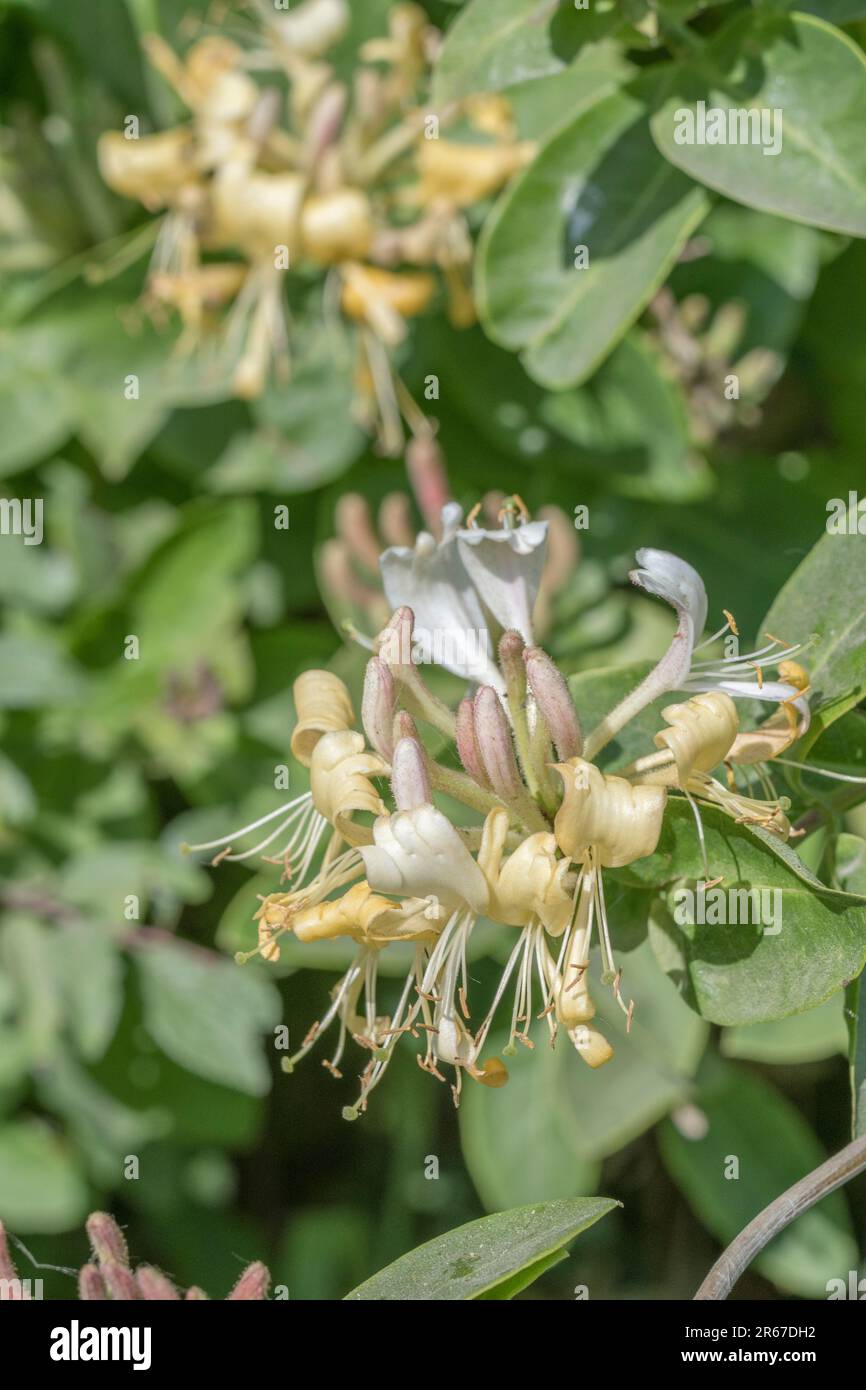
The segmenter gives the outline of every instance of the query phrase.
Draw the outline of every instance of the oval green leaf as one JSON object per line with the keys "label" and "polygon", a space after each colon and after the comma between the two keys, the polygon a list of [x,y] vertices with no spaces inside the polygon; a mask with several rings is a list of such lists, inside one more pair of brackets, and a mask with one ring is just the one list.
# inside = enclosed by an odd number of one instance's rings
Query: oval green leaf
{"label": "oval green leaf", "polygon": [[621,1203],[609,1198],[597,1197],[555,1201],[517,1208],[472,1221],[410,1251],[349,1293],[346,1300],[405,1301],[462,1301],[476,1299],[511,1281],[521,1272],[539,1265],[538,1274],[550,1265],[552,1257]]}
{"label": "oval green leaf", "polygon": [[[673,68],[663,102],[652,118],[652,132],[659,149],[677,168],[738,202],[809,224],[857,236],[866,236],[866,143],[862,137],[866,115],[866,57],[848,37],[814,16],[742,13],[729,23],[693,62]],[[701,137],[726,137],[726,143],[699,143]]]}

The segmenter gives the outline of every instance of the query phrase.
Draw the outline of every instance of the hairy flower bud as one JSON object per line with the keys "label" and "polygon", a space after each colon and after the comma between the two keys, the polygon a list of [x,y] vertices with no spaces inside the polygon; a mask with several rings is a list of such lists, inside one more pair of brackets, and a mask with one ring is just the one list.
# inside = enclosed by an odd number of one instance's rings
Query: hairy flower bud
{"label": "hairy flower bud", "polygon": [[398,810],[411,810],[422,805],[429,804],[432,800],[427,756],[419,740],[404,736],[396,745],[393,752],[391,779],[391,787]]}
{"label": "hairy flower bud", "polygon": [[581,755],[583,743],[580,722],[565,679],[551,658],[540,647],[527,648],[524,654],[527,680],[551,737],[558,757],[562,762]]}
{"label": "hairy flower bud", "polygon": [[377,657],[373,657],[367,664],[364,683],[361,712],[362,723],[368,742],[383,758],[390,762],[393,751],[393,733],[395,702],[395,688],[393,676],[387,665]]}
{"label": "hairy flower bud", "polygon": [[458,753],[463,767],[477,785],[489,790],[491,784],[484,767],[475,731],[473,699],[466,695],[458,707],[456,718],[456,741]]}
{"label": "hairy flower bud", "polygon": [[492,789],[504,802],[512,801],[524,790],[517,764],[510,730],[499,696],[491,686],[482,686],[476,694],[473,707],[475,735],[483,764]]}

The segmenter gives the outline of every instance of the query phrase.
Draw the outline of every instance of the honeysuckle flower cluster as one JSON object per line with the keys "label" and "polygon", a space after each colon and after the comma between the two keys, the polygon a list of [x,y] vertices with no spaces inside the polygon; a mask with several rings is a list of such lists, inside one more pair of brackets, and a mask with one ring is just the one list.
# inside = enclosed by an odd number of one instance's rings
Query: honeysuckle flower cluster
{"label": "honeysuckle flower cluster", "polygon": [[[249,827],[199,848],[236,860],[271,850],[271,861],[283,865],[287,886],[265,896],[257,914],[259,945],[238,959],[276,960],[288,933],[301,943],[344,937],[355,944],[354,960],[332,991],[330,1004],[283,1067],[289,1071],[332,1030],[333,1044],[324,1066],[339,1076],[350,1039],[366,1054],[357,1101],[344,1112],[351,1119],[364,1111],[401,1038],[416,1039],[419,1066],[441,1080],[450,1080],[456,1104],[465,1078],[496,1088],[508,1079],[504,1061],[487,1053],[487,1038],[499,1010],[510,1017],[505,1054],[533,1045],[532,1024],[543,1019],[552,1045],[563,1033],[584,1063],[596,1069],[613,1055],[599,1024],[587,974],[591,948],[597,943],[603,974],[630,1027],[635,1006],[615,957],[603,876],[655,853],[669,797],[688,798],[703,847],[702,804],[788,839],[787,801],[775,795],[766,765],[809,727],[808,677],[793,657],[797,649],[776,639],[748,655],[700,659],[699,651],[736,631],[733,617],[706,639],[707,598],[700,576],[688,563],[662,550],[639,550],[632,582],[671,605],[678,621],[670,646],[644,680],[591,729],[585,730],[564,675],[536,641],[532,625],[547,541],[547,522],[531,519],[519,497],[505,499],[497,527],[480,524],[477,508],[466,517],[454,501],[444,505],[438,539],[426,532],[411,546],[392,546],[380,557],[383,583],[393,614],[371,644],[358,721],[348,689],[333,671],[307,671],[294,684],[297,721],[291,740],[292,755],[309,770],[310,790]],[[491,1000],[471,999],[468,963],[472,934],[481,918],[500,925],[510,949]],[[671,696],[647,753],[614,774],[598,766],[598,755],[631,719],[666,694]],[[441,659],[468,684],[455,711],[430,689],[416,642],[419,626],[454,637]],[[413,945],[412,961],[391,1012],[381,1010],[376,982],[382,954],[398,942]],[[775,711],[756,731],[741,732],[736,700],[769,700]],[[475,812],[474,824],[454,824],[436,798],[444,795]],[[264,836],[248,850],[234,847],[259,831]],[[481,636],[472,650],[464,639],[470,629]],[[427,752],[431,730],[441,751]],[[764,677],[775,666],[783,679]]]}
{"label": "honeysuckle flower cluster", "polygon": [[[98,153],[103,178],[115,190],[161,216],[144,301],[157,316],[175,312],[183,325],[181,348],[198,349],[212,315],[231,303],[223,337],[222,362],[231,364],[234,392],[247,399],[261,394],[272,371],[287,378],[291,341],[284,282],[286,269],[323,284],[322,309],[325,323],[338,311],[356,331],[357,413],[389,453],[400,451],[404,418],[413,435],[427,428],[423,415],[399,377],[393,358],[412,319],[426,310],[443,283],[451,322],[462,327],[475,320],[470,285],[472,246],[467,210],[487,199],[527,162],[534,146],[517,140],[507,103],[501,96],[476,97],[438,114],[420,105],[440,37],[419,5],[399,2],[390,11],[388,36],[362,44],[351,84],[324,57],[349,29],[348,0],[306,0],[286,11],[261,1],[259,27],[244,45],[222,34],[205,33],[180,58],[159,35],[145,37],[146,54],[189,110],[187,122],[156,134],[110,130],[101,137]],[[458,140],[440,135],[439,123],[461,123]],[[289,87],[262,85],[252,74],[270,74]]]}

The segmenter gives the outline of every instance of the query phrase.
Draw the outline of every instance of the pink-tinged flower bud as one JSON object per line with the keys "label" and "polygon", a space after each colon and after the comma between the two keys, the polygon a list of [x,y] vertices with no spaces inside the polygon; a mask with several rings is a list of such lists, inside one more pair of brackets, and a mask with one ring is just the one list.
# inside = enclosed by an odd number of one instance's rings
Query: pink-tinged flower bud
{"label": "pink-tinged flower bud", "polygon": [[110,1298],[115,1301],[137,1301],[141,1299],[142,1295],[131,1270],[124,1264],[109,1258],[100,1262],[100,1271]]}
{"label": "pink-tinged flower bud", "polygon": [[410,738],[420,741],[417,725],[411,714],[405,710],[398,710],[393,721],[392,743],[396,745],[402,738]]}
{"label": "pink-tinged flower bud", "polygon": [[500,664],[505,681],[509,704],[512,710],[522,705],[526,690],[526,674],[524,663],[525,641],[517,629],[510,629],[503,634],[499,644],[499,654]]}
{"label": "pink-tinged flower bud", "polygon": [[374,646],[377,654],[388,666],[399,671],[413,665],[413,648],[414,614],[411,608],[404,605],[396,609],[388,623],[376,639]]}
{"label": "pink-tinged flower bud", "polygon": [[389,547],[398,546],[413,547],[415,543],[415,533],[412,521],[411,502],[405,493],[393,492],[386,495],[379,507],[378,516],[378,526],[384,540]]}
{"label": "pink-tinged flower bud", "polygon": [[468,696],[463,699],[458,707],[456,718],[456,741],[458,753],[463,767],[476,784],[486,790],[490,790],[490,782],[483,764],[475,733],[473,700]]}
{"label": "pink-tinged flower bud", "polygon": [[563,761],[581,755],[583,744],[580,722],[565,679],[553,661],[541,648],[528,648],[524,655],[528,682],[552,739],[559,759]]}
{"label": "pink-tinged flower bud", "polygon": [[169,1278],[159,1270],[151,1266],[140,1266],[136,1272],[136,1280],[143,1299],[150,1301],[180,1301],[180,1295]]}
{"label": "pink-tinged flower bud", "polygon": [[335,523],[338,535],[347,546],[352,554],[372,574],[378,574],[378,567],[380,548],[373,527],[368,503],[361,494],[350,492],[342,495],[335,506]]}
{"label": "pink-tinged flower bud", "polygon": [[473,708],[475,734],[484,767],[494,792],[506,802],[512,801],[524,790],[518,768],[509,727],[499,696],[491,686],[482,686],[476,694]]}
{"label": "pink-tinged flower bud", "polygon": [[252,1262],[243,1272],[232,1290],[227,1297],[229,1301],[237,1301],[266,1300],[270,1281],[269,1269],[261,1262]]}
{"label": "pink-tinged flower bud", "polygon": [[205,1291],[198,1286],[190,1286],[187,1290],[183,1301],[209,1301],[209,1297]]}
{"label": "pink-tinged flower bud", "polygon": [[4,1225],[0,1221],[0,1279],[10,1281],[14,1281],[17,1277],[16,1269],[10,1254]]}
{"label": "pink-tinged flower bud", "polygon": [[107,1301],[108,1295],[102,1276],[95,1265],[88,1263],[83,1266],[79,1272],[78,1279],[78,1296],[81,1301]]}
{"label": "pink-tinged flower bud", "polygon": [[119,1226],[110,1214],[103,1212],[94,1212],[87,1218],[86,1229],[96,1260],[101,1263],[107,1260],[113,1260],[122,1265],[128,1264],[128,1247]]}
{"label": "pink-tinged flower bud", "polygon": [[362,724],[369,743],[389,763],[393,752],[393,728],[395,705],[395,694],[394,679],[388,666],[378,658],[372,657],[366,667],[361,709]]}
{"label": "pink-tinged flower bud", "polygon": [[437,539],[441,534],[441,514],[443,506],[450,500],[451,495],[441,449],[432,435],[419,435],[409,442],[406,453],[406,467],[413,490],[427,527]]}
{"label": "pink-tinged flower bud", "polygon": [[391,785],[397,809],[401,811],[407,811],[431,803],[431,788],[426,754],[419,740],[409,737],[399,739],[394,749],[392,764]]}

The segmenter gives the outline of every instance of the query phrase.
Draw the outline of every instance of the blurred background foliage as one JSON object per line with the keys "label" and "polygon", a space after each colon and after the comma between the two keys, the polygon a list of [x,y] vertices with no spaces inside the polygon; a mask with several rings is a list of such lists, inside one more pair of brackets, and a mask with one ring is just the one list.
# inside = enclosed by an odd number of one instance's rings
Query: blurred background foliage
{"label": "blurred background foliage", "polygon": [[[78,1265],[84,1214],[99,1205],[119,1216],[135,1251],[184,1283],[227,1289],[248,1260],[261,1257],[296,1299],[334,1298],[419,1241],[485,1212],[541,1199],[602,1191],[625,1206],[581,1238],[580,1259],[547,1274],[529,1296],[567,1299],[579,1278],[598,1297],[688,1297],[718,1249],[761,1206],[848,1138],[849,1100],[841,998],[783,1024],[712,1030],[684,1006],[635,933],[624,941],[633,988],[640,982],[639,1048],[621,1050],[603,1074],[590,1073],[563,1050],[518,1058],[505,1090],[472,1089],[458,1117],[447,1094],[400,1053],[368,1117],[349,1126],[339,1116],[353,1083],[333,1083],[315,1063],[281,1077],[272,1031],[283,1020],[296,1038],[320,1012],[340,947],[239,970],[226,953],[251,942],[250,914],[266,876],[233,864],[210,871],[180,855],[179,844],[222,832],[274,805],[274,767],[287,760],[293,677],[330,659],[356,688],[363,661],[340,645],[316,586],[314,551],[332,533],[335,502],[353,489],[373,504],[406,483],[401,461],[380,457],[350,417],[351,369],[302,315],[296,329],[308,341],[294,378],[248,405],[170,354],[171,341],[137,310],[143,262],[108,276],[107,263],[148,221],[102,185],[93,156],[98,135],[135,111],[150,130],[176,117],[172,95],[143,62],[138,39],[153,27],[181,47],[203,5],[186,0],[0,0],[0,409],[0,471],[6,496],[45,498],[45,544],[0,543],[0,904],[0,1215],[39,1261]],[[402,351],[402,375],[417,397],[431,372],[441,379],[435,414],[455,496],[469,506],[490,489],[518,490],[530,506],[589,507],[580,567],[559,598],[549,646],[571,670],[643,659],[659,650],[669,622],[659,607],[630,591],[625,576],[636,546],[670,547],[700,568],[715,612],[724,604],[751,638],[777,590],[823,531],[827,500],[864,483],[866,365],[866,245],[720,200],[640,322],[582,387],[549,392],[478,328],[457,332],[440,311],[420,319]],[[774,1244],[739,1288],[747,1296],[822,1296],[826,1279],[855,1267],[866,1227],[864,1184],[826,1201]],[[706,374],[757,351],[756,399],[714,421]],[[388,4],[364,0],[340,49],[347,64],[360,39],[384,30]],[[553,124],[551,94],[514,89],[515,107],[527,135]],[[718,1183],[703,1180],[735,1151],[743,1174],[718,1203]],[[862,713],[846,754],[866,770]],[[44,1272],[48,1296],[69,1295],[68,1275]],[[429,0],[430,20],[445,27],[456,7]],[[127,374],[140,376],[140,401],[123,398]],[[138,636],[142,660],[122,659],[127,635]],[[478,958],[472,971],[493,980],[496,962]],[[291,510],[288,530],[273,526],[278,505]],[[124,1177],[125,1156],[139,1156],[138,1178]],[[439,1158],[438,1181],[424,1177],[429,1155]]]}

